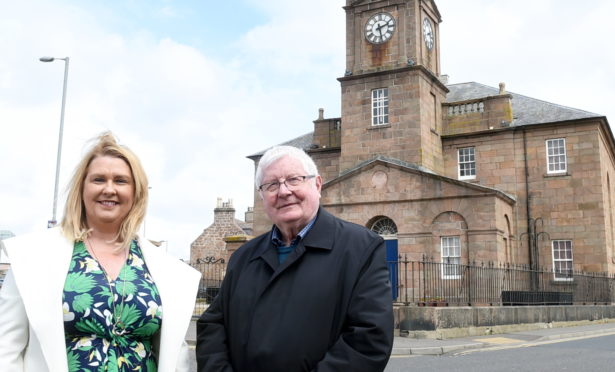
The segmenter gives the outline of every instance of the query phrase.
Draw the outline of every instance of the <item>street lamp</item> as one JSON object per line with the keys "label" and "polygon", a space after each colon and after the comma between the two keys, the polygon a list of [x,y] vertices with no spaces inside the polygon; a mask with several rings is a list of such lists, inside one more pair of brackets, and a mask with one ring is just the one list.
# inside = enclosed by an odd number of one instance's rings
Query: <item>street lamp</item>
{"label": "street lamp", "polygon": [[157,247],[159,247],[163,244],[161,243],[165,243],[165,252],[168,252],[168,240],[161,240],[159,241],[149,240],[151,243]]}
{"label": "street lamp", "polygon": [[56,166],[55,182],[53,204],[53,210],[52,219],[48,221],[48,229],[57,225],[56,215],[57,209],[57,197],[58,193],[59,177],[61,158],[63,132],[63,128],[67,86],[67,82],[69,63],[69,57],[61,58],[57,58],[44,56],[38,59],[42,62],[52,62],[55,60],[63,60],[65,64],[62,101],[60,124],[58,144]]}

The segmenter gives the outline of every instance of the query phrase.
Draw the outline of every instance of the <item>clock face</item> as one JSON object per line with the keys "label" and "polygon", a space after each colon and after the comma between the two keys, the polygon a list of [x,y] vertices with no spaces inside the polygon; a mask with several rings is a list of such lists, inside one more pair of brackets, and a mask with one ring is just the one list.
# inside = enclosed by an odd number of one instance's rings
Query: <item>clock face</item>
{"label": "clock face", "polygon": [[386,42],[391,39],[396,27],[395,20],[392,15],[385,13],[378,13],[369,18],[365,26],[365,36],[368,41],[373,44],[381,44]]}
{"label": "clock face", "polygon": [[423,21],[423,34],[425,43],[428,50],[432,50],[435,42],[434,39],[434,35],[432,25],[430,20],[426,17]]}

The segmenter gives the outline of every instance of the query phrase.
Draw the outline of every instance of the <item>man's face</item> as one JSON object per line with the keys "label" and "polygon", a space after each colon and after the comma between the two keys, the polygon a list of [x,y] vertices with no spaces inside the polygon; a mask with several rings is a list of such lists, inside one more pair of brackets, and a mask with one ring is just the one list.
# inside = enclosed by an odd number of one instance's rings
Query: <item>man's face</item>
{"label": "man's face", "polygon": [[[322,180],[320,176],[308,179],[298,186],[294,187],[291,192],[285,184],[281,184],[278,190],[272,193],[264,190],[260,192],[262,197],[265,212],[275,225],[284,233],[290,229],[294,230],[295,234],[308,224],[311,219],[315,216],[319,206],[320,192],[322,184]],[[296,176],[308,176],[303,167],[300,161],[288,156],[284,156],[265,168],[263,174],[263,184],[287,179]]]}

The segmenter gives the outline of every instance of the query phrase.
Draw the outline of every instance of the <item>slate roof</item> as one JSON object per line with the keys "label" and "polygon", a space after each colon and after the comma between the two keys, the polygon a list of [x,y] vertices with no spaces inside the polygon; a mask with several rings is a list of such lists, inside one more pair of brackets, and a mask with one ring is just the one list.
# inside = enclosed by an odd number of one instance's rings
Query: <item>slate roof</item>
{"label": "slate roof", "polygon": [[[556,104],[522,95],[512,92],[506,92],[512,96],[512,103],[514,119],[510,126],[517,126],[541,124],[580,119],[604,117],[603,115]],[[474,82],[467,82],[465,83],[451,84],[446,86],[449,90],[445,102],[450,103],[484,98],[499,95],[499,89],[497,88]],[[313,131],[278,145],[287,145],[309,150],[313,140]],[[262,156],[267,149],[247,157],[249,158]]]}
{"label": "slate roof", "polygon": [[[552,103],[511,92],[507,92],[512,96],[512,103],[514,119],[511,125],[516,126],[550,123],[561,121],[574,120],[604,116],[598,114]],[[498,95],[500,89],[474,82],[463,83],[447,85],[449,92],[446,98],[447,103],[477,99]]]}
{"label": "slate roof", "polygon": [[235,223],[248,235],[252,235],[253,231],[253,224],[237,219],[235,219]]}
{"label": "slate roof", "polygon": [[[291,146],[303,149],[304,150],[309,150],[313,142],[313,132],[310,132],[303,135],[290,140],[286,142],[275,145],[276,146]],[[248,158],[258,157],[262,156],[267,150],[269,150],[272,146],[259,152],[248,156]]]}

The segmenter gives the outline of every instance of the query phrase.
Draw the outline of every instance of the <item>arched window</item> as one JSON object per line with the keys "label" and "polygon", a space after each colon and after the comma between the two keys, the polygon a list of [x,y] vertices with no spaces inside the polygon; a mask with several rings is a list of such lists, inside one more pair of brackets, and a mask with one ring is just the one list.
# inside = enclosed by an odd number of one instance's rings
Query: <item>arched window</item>
{"label": "arched window", "polygon": [[396,224],[390,218],[386,217],[381,217],[375,221],[372,225],[371,230],[382,236],[388,236],[397,235],[398,231]]}

